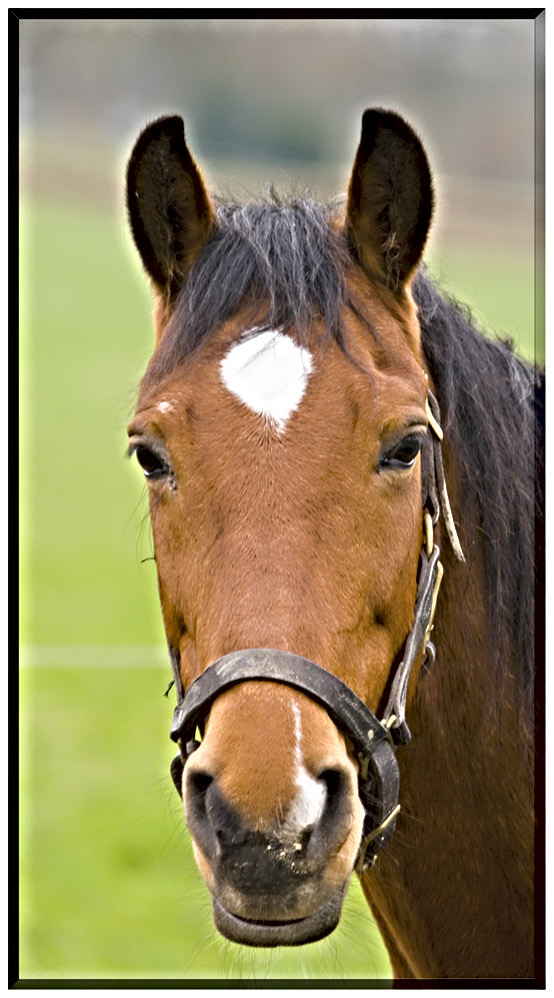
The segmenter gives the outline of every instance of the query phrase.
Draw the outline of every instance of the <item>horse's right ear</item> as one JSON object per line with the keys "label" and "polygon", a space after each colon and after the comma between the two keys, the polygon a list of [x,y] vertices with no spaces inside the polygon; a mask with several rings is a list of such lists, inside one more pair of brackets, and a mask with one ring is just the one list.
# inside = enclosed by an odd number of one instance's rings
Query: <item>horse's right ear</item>
{"label": "horse's right ear", "polygon": [[127,169],[127,205],[132,233],[144,265],[156,288],[168,301],[177,292],[186,274],[206,240],[214,223],[214,214],[200,175],[185,142],[183,121],[179,116],[162,118],[147,127],[140,135],[133,150]]}

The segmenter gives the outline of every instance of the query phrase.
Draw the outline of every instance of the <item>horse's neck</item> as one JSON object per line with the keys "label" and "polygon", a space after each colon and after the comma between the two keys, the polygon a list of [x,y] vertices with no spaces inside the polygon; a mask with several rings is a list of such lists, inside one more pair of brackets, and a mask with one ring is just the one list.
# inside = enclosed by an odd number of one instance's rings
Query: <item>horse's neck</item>
{"label": "horse's neck", "polygon": [[532,919],[533,863],[528,849],[533,837],[532,799],[529,792],[527,772],[517,738],[517,713],[515,706],[495,704],[487,685],[487,654],[478,563],[472,568],[471,559],[466,571],[447,577],[442,603],[442,617],[436,628],[437,658],[433,673],[421,680],[411,712],[412,742],[397,752],[401,775],[401,815],[394,838],[378,859],[375,867],[362,882],[387,942],[396,975],[430,978],[510,977],[531,976],[532,944],[528,934]]}

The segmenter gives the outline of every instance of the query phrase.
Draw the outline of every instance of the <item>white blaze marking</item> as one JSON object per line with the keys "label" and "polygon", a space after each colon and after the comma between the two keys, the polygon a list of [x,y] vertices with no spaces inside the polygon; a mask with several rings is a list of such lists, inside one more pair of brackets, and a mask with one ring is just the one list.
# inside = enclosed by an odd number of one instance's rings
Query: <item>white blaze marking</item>
{"label": "white blaze marking", "polygon": [[292,413],[298,408],[306,389],[309,375],[313,369],[313,360],[309,351],[296,345],[291,338],[275,330],[265,330],[240,341],[232,346],[221,364],[221,375],[224,384],[231,392],[253,411],[263,416],[281,431]]}
{"label": "white blaze marking", "polygon": [[157,406],[158,410],[163,413],[169,411],[175,411],[176,405],[175,399],[170,401],[161,401]]}
{"label": "white blaze marking", "polygon": [[286,828],[297,833],[306,828],[314,826],[321,816],[325,804],[326,790],[324,784],[312,777],[304,766],[301,745],[302,738],[300,709],[297,704],[293,704],[295,735],[296,783],[299,791],[287,815]]}

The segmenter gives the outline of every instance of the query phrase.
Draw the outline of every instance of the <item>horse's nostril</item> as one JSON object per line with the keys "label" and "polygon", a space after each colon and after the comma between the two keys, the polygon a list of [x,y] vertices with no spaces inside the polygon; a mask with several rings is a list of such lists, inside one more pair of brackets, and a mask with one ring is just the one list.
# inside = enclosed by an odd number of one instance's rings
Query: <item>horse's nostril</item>
{"label": "horse's nostril", "polygon": [[345,777],[343,771],[336,769],[329,768],[324,770],[323,770],[319,776],[319,780],[325,784],[328,801],[340,793],[344,783]]}
{"label": "horse's nostril", "polygon": [[345,798],[349,795],[350,783],[347,773],[339,768],[327,768],[319,774],[318,780],[325,786],[325,804],[319,822],[310,831],[309,840],[306,844],[311,851],[321,848],[323,842],[328,842],[341,837],[343,823],[342,817],[349,813]]}
{"label": "horse's nostril", "polygon": [[187,822],[191,831],[199,846],[210,861],[214,860],[219,850],[217,830],[217,802],[218,798],[216,782],[210,774],[201,769],[186,772],[186,783],[185,806]]}
{"label": "horse's nostril", "polygon": [[186,797],[187,813],[190,819],[194,819],[198,822],[205,822],[207,818],[208,793],[213,783],[213,779],[208,773],[201,771],[195,771],[187,775],[186,780]]}
{"label": "horse's nostril", "polygon": [[348,790],[349,781],[347,775],[340,769],[327,768],[319,776],[320,781],[325,785],[326,793],[326,802],[325,806],[324,819],[328,820],[333,818],[337,812],[344,804],[344,797]]}
{"label": "horse's nostril", "polygon": [[213,777],[202,771],[196,771],[191,774],[188,781],[188,785],[192,793],[199,796],[204,796],[209,788],[213,781]]}
{"label": "horse's nostril", "polygon": [[300,832],[297,837],[297,843],[295,843],[295,847],[301,849],[299,850],[304,850],[308,844],[310,840],[314,830],[314,826],[312,825],[307,827]]}

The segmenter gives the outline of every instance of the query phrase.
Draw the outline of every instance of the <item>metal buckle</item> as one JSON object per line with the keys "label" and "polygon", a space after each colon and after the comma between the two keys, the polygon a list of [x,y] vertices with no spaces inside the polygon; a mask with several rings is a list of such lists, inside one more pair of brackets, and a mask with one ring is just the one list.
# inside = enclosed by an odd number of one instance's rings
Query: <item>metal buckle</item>
{"label": "metal buckle", "polygon": [[393,749],[396,748],[396,744],[393,738],[392,732],[391,730],[394,724],[397,720],[396,714],[392,713],[387,717],[382,719],[381,722],[383,726],[386,730],[386,736],[389,743]]}
{"label": "metal buckle", "polygon": [[361,875],[373,866],[377,857],[377,852],[368,860],[366,860],[366,854],[368,846],[379,837],[396,818],[401,809],[401,805],[397,804],[381,824],[375,829],[365,836],[360,846],[359,854],[359,858],[356,865],[356,872]]}

